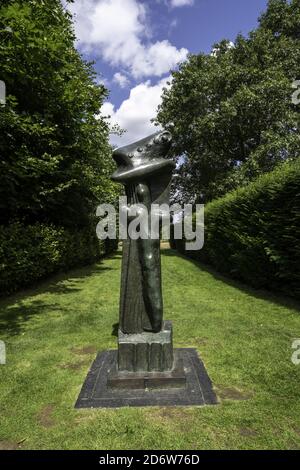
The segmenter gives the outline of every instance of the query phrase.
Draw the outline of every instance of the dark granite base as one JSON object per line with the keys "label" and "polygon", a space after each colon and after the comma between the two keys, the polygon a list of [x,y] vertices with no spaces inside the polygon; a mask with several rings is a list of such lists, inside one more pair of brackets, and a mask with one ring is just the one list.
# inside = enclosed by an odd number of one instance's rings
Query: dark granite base
{"label": "dark granite base", "polygon": [[109,373],[114,370],[117,359],[117,351],[107,351],[99,353],[88,374],[75,406],[75,408],[106,408],[160,406],[193,406],[214,405],[218,403],[216,396],[212,388],[212,384],[203,364],[198,355],[196,349],[176,349],[175,352],[182,362],[186,378],[186,386],[182,388],[158,389],[141,389],[129,390],[108,388],[107,383]]}

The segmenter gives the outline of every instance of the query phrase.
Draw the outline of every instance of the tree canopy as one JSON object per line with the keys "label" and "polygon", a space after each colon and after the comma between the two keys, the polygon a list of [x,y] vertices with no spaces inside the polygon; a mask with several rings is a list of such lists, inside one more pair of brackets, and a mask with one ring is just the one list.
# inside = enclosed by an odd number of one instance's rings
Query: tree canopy
{"label": "tree canopy", "polygon": [[292,103],[293,82],[300,78],[300,0],[270,0],[266,12],[260,17],[258,28],[250,33],[248,37],[238,36],[234,45],[226,40],[214,45],[212,54],[190,55],[187,61],[172,73],[172,83],[170,88],[164,90],[162,103],[158,111],[157,122],[173,132],[174,139],[174,156],[180,159],[181,165],[176,183],[177,196],[189,201],[206,202],[254,179],[261,173],[271,171],[280,161],[298,158],[300,149],[299,125],[300,107]]}
{"label": "tree canopy", "polygon": [[0,105],[0,224],[6,224],[12,220],[21,220],[26,223],[39,222],[48,222],[68,227],[87,226],[98,202],[114,200],[117,189],[109,180],[112,170],[111,148],[108,141],[109,131],[108,125],[99,114],[99,110],[107,94],[106,88],[96,83],[96,75],[92,64],[84,61],[74,46],[75,39],[71,16],[63,7],[59,0],[34,0],[18,1],[2,0],[0,8],[0,79],[5,82],[7,92],[6,105]]}

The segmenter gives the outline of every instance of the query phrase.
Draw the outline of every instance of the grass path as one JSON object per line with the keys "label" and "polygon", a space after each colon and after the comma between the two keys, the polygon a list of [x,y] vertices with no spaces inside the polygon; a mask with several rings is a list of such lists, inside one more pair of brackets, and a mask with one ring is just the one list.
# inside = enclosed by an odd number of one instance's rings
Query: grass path
{"label": "grass path", "polygon": [[0,448],[48,449],[288,449],[300,448],[300,366],[294,366],[291,361],[293,338],[300,338],[299,306],[288,300],[251,290],[235,284],[188,260],[177,256],[172,250],[164,250],[162,255],[165,308],[165,318],[173,321],[176,347],[196,347],[206,366],[220,399],[220,406],[192,408],[152,408],[108,410],[74,410],[74,404],[92,361],[98,351],[116,347],[116,326],[118,319],[119,280],[121,258],[119,254],[92,267],[74,271],[65,276],[56,277],[34,290],[22,293],[0,302],[0,339],[5,341],[7,350],[7,366],[0,366]]}

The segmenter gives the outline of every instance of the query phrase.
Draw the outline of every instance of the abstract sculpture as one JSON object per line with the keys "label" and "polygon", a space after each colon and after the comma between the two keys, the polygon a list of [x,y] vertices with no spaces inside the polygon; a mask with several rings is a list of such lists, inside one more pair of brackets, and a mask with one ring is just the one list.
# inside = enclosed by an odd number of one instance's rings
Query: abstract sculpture
{"label": "abstract sculpture", "polygon": [[[171,322],[163,322],[163,308],[160,253],[160,239],[151,239],[150,229],[147,238],[134,240],[129,238],[123,242],[123,254],[121,284],[120,315],[118,346],[118,365],[109,381],[110,385],[120,387],[132,382],[137,386],[137,377],[141,378],[141,384],[145,384],[145,374],[157,372],[161,373],[173,371],[174,367],[174,360],[172,338],[172,327]],[[169,204],[170,184],[175,163],[167,157],[173,139],[169,132],[163,131],[125,147],[115,150],[113,155],[118,167],[111,179],[124,184],[128,203],[128,213],[131,206],[141,204],[147,209],[149,227],[151,230],[151,204]],[[158,377],[161,386],[163,375],[156,375],[151,376],[152,381]],[[170,386],[170,373],[166,384]],[[121,374],[127,372],[132,374]]]}
{"label": "abstract sculpture", "polygon": [[[88,374],[76,403],[77,408],[140,406],[163,406],[216,404],[217,400],[210,380],[196,350],[189,348],[173,349],[172,326],[171,321],[163,321],[163,307],[159,232],[157,237],[151,237],[151,231],[141,238],[130,237],[123,241],[123,250],[120,305],[120,318],[118,336],[118,351],[110,350],[99,352]],[[172,140],[171,133],[162,131],[134,144],[115,150],[113,156],[117,164],[117,169],[112,178],[125,186],[127,198],[126,210],[129,215],[129,225],[137,216],[131,213],[132,206],[143,211],[147,218],[148,225],[154,224],[151,215],[153,204],[161,205],[169,203],[169,193],[172,174],[175,164],[168,156]]]}
{"label": "abstract sculpture", "polygon": [[[161,280],[160,253],[160,239],[151,240],[150,232],[148,239],[126,240],[123,246],[123,266],[121,291],[120,322],[121,329],[124,333],[131,334],[146,331],[159,332],[162,327],[163,310]],[[169,150],[172,138],[170,132],[161,132],[131,145],[116,150],[113,155],[118,167],[111,179],[124,184],[129,205],[142,204],[146,207],[150,216],[152,204],[169,203],[169,189],[173,170],[175,166],[174,162],[165,158]]]}

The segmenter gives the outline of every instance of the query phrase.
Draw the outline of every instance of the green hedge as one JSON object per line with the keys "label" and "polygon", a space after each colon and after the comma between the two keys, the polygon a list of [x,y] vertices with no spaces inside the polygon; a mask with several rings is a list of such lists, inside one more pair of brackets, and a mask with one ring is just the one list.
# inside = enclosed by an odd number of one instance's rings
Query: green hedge
{"label": "green hedge", "polygon": [[205,212],[205,244],[203,249],[197,252],[185,251],[185,241],[172,241],[172,246],[192,258],[211,264],[219,271],[258,288],[264,288],[281,292],[300,299],[300,160],[280,165],[275,171],[264,175],[248,186],[237,190],[207,205]]}
{"label": "green hedge", "polygon": [[116,249],[118,242],[108,240],[99,242],[93,228],[87,228],[73,232],[61,227],[36,223],[30,226],[25,226],[18,222],[7,226],[0,226],[0,295],[9,294],[23,287],[29,286],[35,282],[59,271],[66,271],[71,268],[91,264],[103,256],[110,253]]}

